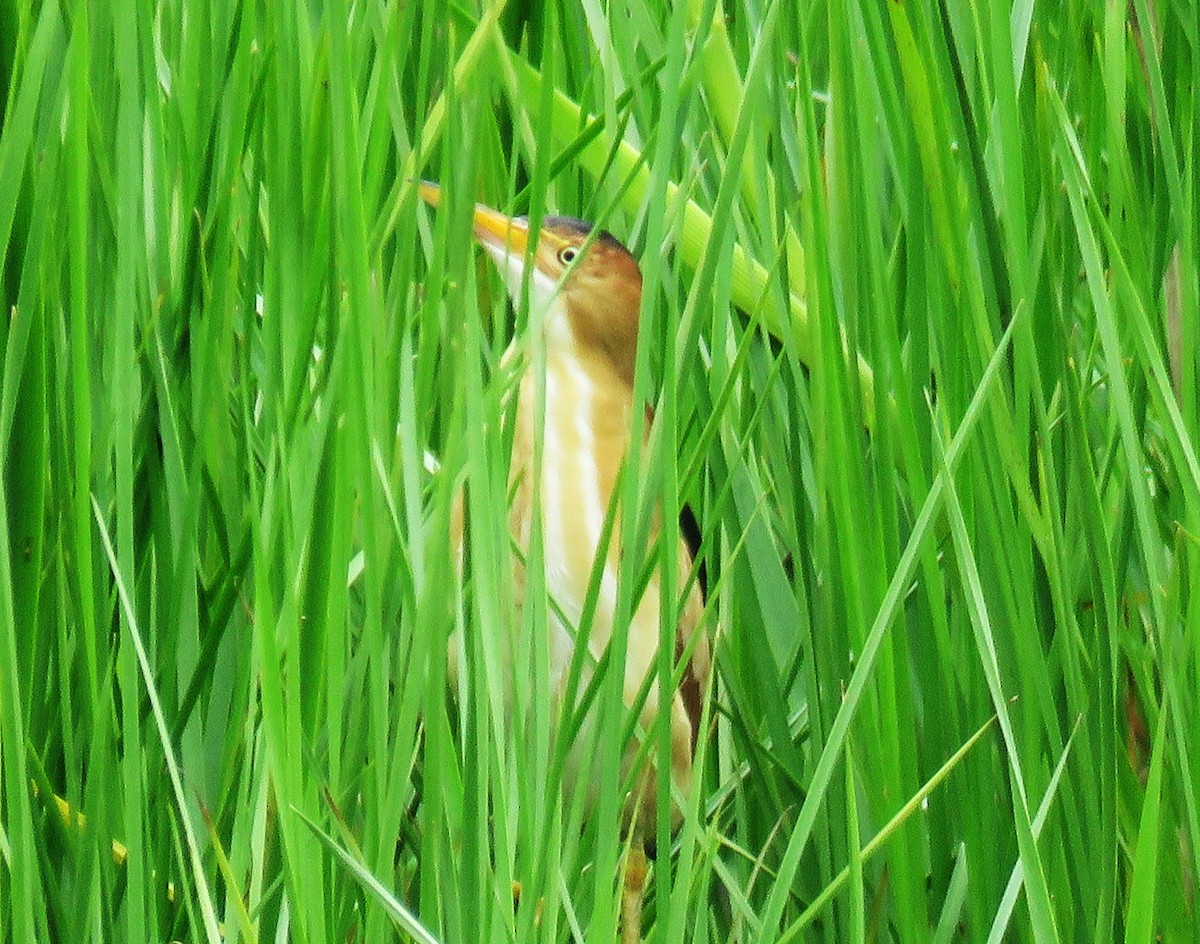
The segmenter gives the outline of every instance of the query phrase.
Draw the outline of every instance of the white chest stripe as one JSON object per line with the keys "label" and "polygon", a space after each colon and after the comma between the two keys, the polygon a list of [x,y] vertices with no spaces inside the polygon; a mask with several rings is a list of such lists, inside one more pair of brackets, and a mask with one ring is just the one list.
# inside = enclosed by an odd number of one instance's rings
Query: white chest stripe
{"label": "white chest stripe", "polygon": [[[574,358],[557,353],[550,355],[546,377],[546,401],[541,488],[544,529],[547,588],[570,623],[577,624],[582,615],[590,574],[601,537],[610,496],[603,493],[596,457],[597,441],[592,427],[597,393],[594,381]],[[605,565],[590,640],[592,651],[598,658],[611,635],[611,626],[616,600],[616,579],[610,566]],[[570,658],[569,634],[560,626],[552,647],[563,658],[553,668],[564,673]]]}
{"label": "white chest stripe", "polygon": [[[603,493],[595,454],[598,446],[593,425],[597,403],[597,385],[577,358],[573,333],[565,307],[555,284],[535,268],[529,282],[530,327],[541,330],[545,345],[545,401],[540,492],[547,590],[570,623],[578,627],[610,497]],[[617,579],[609,562],[605,562],[589,644],[592,654],[599,659],[611,636],[617,596]],[[565,675],[573,651],[572,634],[550,613],[551,647],[551,678],[556,687]],[[531,423],[536,423],[539,382],[529,375],[522,382],[523,404]],[[494,253],[515,298],[519,295],[521,271],[511,260]]]}

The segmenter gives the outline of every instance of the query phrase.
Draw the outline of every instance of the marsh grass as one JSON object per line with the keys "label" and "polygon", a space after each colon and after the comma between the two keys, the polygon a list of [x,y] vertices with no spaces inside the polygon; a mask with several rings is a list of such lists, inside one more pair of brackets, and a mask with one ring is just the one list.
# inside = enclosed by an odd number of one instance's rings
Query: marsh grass
{"label": "marsh grass", "polygon": [[[677,832],[662,818],[644,922],[653,941],[1192,940],[1200,859],[1198,663],[1200,612],[1196,148],[1200,23],[1186,0],[1124,4],[744,3],[283,4],[113,0],[112,4],[0,4],[3,129],[0,139],[0,446],[7,541],[0,541],[0,941],[614,941],[619,913],[621,770],[609,760],[571,790],[571,753],[617,759],[631,736],[666,751],[666,728],[635,733],[622,703],[620,673],[579,664],[581,711],[564,719],[544,691],[547,606],[526,606],[514,637],[506,518],[513,376],[500,359],[511,341],[536,364],[536,332],[471,245],[470,204],[597,219],[640,256],[646,284],[635,394],[658,411],[652,438],[621,480],[619,607],[629,613],[652,566],[672,574],[673,514],[660,551],[641,541],[657,503],[699,512],[717,660],[700,781]],[[457,493],[466,495],[471,553],[460,581],[446,536]],[[466,661],[458,692],[448,691],[445,644],[459,632]],[[434,215],[415,198],[416,177],[439,179],[446,199]]]}

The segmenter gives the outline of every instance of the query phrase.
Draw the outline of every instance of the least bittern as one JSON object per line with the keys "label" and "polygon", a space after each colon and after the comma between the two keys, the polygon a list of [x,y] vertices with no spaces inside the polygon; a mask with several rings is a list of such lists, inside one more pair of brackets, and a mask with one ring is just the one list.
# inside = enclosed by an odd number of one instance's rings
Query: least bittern
{"label": "least bittern", "polygon": [[[473,232],[500,269],[513,302],[518,305],[528,269],[530,324],[543,333],[545,378],[526,370],[519,382],[510,477],[514,498],[508,522],[518,548],[527,552],[535,514],[541,515],[546,588],[563,616],[576,623],[583,612],[607,514],[628,448],[636,405],[633,387],[642,280],[637,261],[615,237],[573,217],[546,216],[534,244],[528,220],[476,205]],[[699,627],[704,603],[699,581],[689,581],[693,552],[682,539],[678,552],[679,587],[688,588],[676,634],[676,662],[686,661],[680,686],[669,697],[671,744],[670,775],[681,796],[691,789],[702,697],[710,669],[709,645]],[[635,785],[624,807],[634,851],[627,864],[623,922],[625,940],[637,940],[645,860],[641,850],[657,822],[654,757],[639,770],[633,770],[638,745],[628,747],[622,769]],[[623,682],[626,705],[632,704],[655,669],[660,637],[660,579],[653,575],[634,608],[629,627]],[[616,612],[620,538],[614,533],[607,544],[597,603],[586,638],[593,659],[600,660],[612,637]],[[578,635],[553,610],[548,614],[549,676],[560,702]],[[651,732],[662,702],[654,682],[639,714],[642,729]],[[420,183],[421,198],[436,207],[442,191],[434,184]],[[525,582],[524,563],[514,563],[514,582],[520,600]],[[543,417],[540,470],[534,468],[538,416]],[[457,513],[453,541],[462,548],[462,516]],[[457,673],[456,643],[451,640],[451,677]],[[678,822],[679,810],[672,805],[672,822]]]}

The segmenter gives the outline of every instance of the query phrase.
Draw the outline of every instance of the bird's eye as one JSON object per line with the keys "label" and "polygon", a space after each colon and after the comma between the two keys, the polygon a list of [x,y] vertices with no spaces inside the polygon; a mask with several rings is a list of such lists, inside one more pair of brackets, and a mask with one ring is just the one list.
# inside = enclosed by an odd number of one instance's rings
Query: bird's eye
{"label": "bird's eye", "polygon": [[576,259],[578,252],[576,247],[568,245],[563,247],[558,251],[557,258],[560,263],[564,266],[568,266]]}

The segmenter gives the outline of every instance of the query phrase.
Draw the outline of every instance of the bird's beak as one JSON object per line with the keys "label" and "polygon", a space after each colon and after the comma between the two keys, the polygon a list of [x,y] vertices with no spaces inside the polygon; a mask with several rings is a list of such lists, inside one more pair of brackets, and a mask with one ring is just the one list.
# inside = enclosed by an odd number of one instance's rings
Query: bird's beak
{"label": "bird's beak", "polygon": [[[529,241],[529,227],[526,220],[505,215],[482,204],[476,204],[474,212],[474,234],[485,246],[502,254],[524,257]],[[418,183],[419,194],[426,203],[436,208],[441,201],[441,189],[439,185],[423,180]]]}

